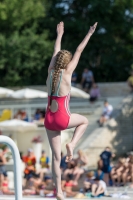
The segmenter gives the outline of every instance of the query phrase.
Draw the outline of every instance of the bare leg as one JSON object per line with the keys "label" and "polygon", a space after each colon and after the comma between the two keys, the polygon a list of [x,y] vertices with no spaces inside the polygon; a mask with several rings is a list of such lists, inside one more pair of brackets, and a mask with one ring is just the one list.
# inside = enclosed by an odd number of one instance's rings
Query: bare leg
{"label": "bare leg", "polygon": [[109,186],[109,173],[104,173],[104,179],[103,179],[107,186]]}
{"label": "bare leg", "polygon": [[95,196],[96,194],[96,190],[98,186],[96,184],[92,184],[91,191],[92,189],[92,195]]}
{"label": "bare leg", "polygon": [[100,124],[102,124],[108,120],[103,116],[101,116],[100,120]]}
{"label": "bare leg", "polygon": [[121,172],[117,172],[117,182],[118,186],[120,186],[122,173]]}
{"label": "bare leg", "polygon": [[84,172],[84,170],[79,168],[77,168],[74,172],[73,174],[75,175],[74,181],[77,183],[80,177]]}
{"label": "bare leg", "polygon": [[128,174],[127,173],[123,173],[122,176],[122,181],[125,186],[127,182]]}
{"label": "bare leg", "polygon": [[85,117],[81,115],[77,114],[71,114],[69,123],[67,128],[69,129],[70,128],[76,127],[74,133],[74,134],[70,143],[66,145],[67,151],[67,155],[66,160],[68,163],[71,159],[72,161],[73,155],[73,150],[75,147],[77,143],[84,133],[88,125],[88,119]]}
{"label": "bare leg", "polygon": [[52,167],[53,179],[56,187],[57,193],[57,198],[61,200],[64,199],[62,190],[61,185],[61,172],[60,168],[61,156],[61,135],[60,131],[51,131],[46,129],[48,137],[52,152]]}
{"label": "bare leg", "polygon": [[113,182],[113,186],[116,186],[117,175],[115,174],[111,176],[111,178]]}
{"label": "bare leg", "polygon": [[96,191],[96,196],[100,195],[100,194],[104,193],[104,190],[102,186],[100,185],[99,185]]}
{"label": "bare leg", "polygon": [[116,182],[117,175],[116,174],[115,168],[112,168],[111,172],[110,173],[111,178],[113,183],[113,186],[115,186]]}
{"label": "bare leg", "polygon": [[4,179],[4,178],[3,174],[0,174],[0,191],[2,188],[2,183]]}
{"label": "bare leg", "polygon": [[131,171],[131,181],[133,184],[133,173]]}

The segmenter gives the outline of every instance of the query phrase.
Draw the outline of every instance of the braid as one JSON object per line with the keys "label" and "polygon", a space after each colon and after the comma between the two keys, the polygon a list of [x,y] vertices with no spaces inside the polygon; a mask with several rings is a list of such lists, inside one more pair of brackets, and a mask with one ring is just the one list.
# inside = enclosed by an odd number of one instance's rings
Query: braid
{"label": "braid", "polygon": [[50,98],[50,106],[52,102],[52,100],[51,96],[54,94],[57,80],[59,75],[59,73],[61,69],[65,69],[68,64],[71,60],[72,59],[72,55],[69,51],[65,50],[61,50],[61,52],[60,50],[56,56],[56,62],[55,60],[54,70],[55,68],[53,75],[52,88]]}

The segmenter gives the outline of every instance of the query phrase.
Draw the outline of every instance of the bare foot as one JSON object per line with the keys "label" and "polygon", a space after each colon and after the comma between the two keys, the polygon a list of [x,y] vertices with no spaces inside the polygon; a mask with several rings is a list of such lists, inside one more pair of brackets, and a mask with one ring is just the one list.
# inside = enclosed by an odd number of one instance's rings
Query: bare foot
{"label": "bare foot", "polygon": [[64,198],[63,194],[57,194],[56,198],[58,199],[56,200],[64,200]]}
{"label": "bare foot", "polygon": [[65,162],[66,160],[66,162],[70,162],[73,158],[73,149],[74,149],[72,145],[69,143],[70,144],[66,144],[67,154]]}

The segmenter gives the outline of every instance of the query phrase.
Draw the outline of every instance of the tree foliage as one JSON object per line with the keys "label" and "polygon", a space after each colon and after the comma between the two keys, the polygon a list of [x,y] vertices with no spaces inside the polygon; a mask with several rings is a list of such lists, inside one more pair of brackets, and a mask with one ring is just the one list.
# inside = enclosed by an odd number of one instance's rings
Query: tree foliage
{"label": "tree foliage", "polygon": [[20,0],[0,0],[0,24],[1,28],[0,39],[0,85],[6,86],[15,85],[45,84],[45,80],[47,75],[47,68],[52,54],[54,41],[56,37],[56,24],[60,21],[64,21],[65,25],[65,33],[63,37],[62,48],[70,50],[73,53],[86,34],[89,29],[89,26],[98,20],[98,25],[97,29],[83,53],[77,68],[77,72],[80,80],[83,68],[90,67],[94,72],[96,80],[100,82],[106,81],[110,82],[115,81],[125,81],[129,73],[131,65],[133,62],[133,0],[106,0],[102,1],[96,0],[48,0],[37,0],[39,1],[31,0],[26,1]]}
{"label": "tree foliage", "polygon": [[0,57],[0,85],[20,85],[41,84],[45,84],[45,80],[44,78],[46,71],[45,69],[47,61],[50,57],[52,52],[52,47],[53,47],[52,43],[48,38],[49,30],[47,29],[40,31],[39,24],[40,19],[44,20],[46,11],[44,5],[45,1],[37,0],[39,1],[31,0],[26,1],[20,0],[4,0],[6,1],[1,1],[0,6],[0,14],[1,12],[0,19],[1,28],[0,39],[0,48],[1,52]]}
{"label": "tree foliage", "polygon": [[[74,53],[75,50],[80,41],[83,39],[89,29],[89,26],[98,20],[98,26],[96,31],[83,53],[77,69],[79,77],[84,67],[90,67],[94,71],[95,75],[97,81],[123,81],[127,79],[128,74],[130,70],[130,67],[133,62],[133,46],[132,48],[133,40],[133,0],[106,0],[102,1],[96,0],[78,0],[63,1],[57,0],[52,0],[52,5],[49,14],[51,16],[49,24],[56,24],[61,18],[65,23],[65,34],[63,44],[63,48],[70,50]],[[51,34],[51,38],[54,39],[55,35]],[[54,33],[54,29],[50,32]]]}

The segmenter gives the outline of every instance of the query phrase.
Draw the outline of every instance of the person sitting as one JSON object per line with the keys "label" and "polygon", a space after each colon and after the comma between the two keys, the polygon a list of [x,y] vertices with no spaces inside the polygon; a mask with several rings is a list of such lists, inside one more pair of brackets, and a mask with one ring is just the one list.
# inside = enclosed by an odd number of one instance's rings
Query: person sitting
{"label": "person sitting", "polygon": [[22,156],[24,157],[22,159],[26,166],[24,172],[25,176],[23,177],[27,180],[28,180],[35,175],[35,169],[36,159],[33,153],[33,150],[32,149],[28,149],[28,152],[26,156]]}
{"label": "person sitting", "polygon": [[84,184],[84,192],[86,193],[90,193],[91,191],[91,187],[94,182],[95,176],[95,175],[94,171],[89,171],[86,175],[86,176],[85,180],[83,184]]}
{"label": "person sitting", "polygon": [[28,118],[26,112],[21,110],[17,110],[19,111],[15,114],[14,118],[17,119],[19,119],[24,121],[28,121]]}
{"label": "person sitting", "polygon": [[64,172],[64,178],[66,178],[68,174],[72,174],[74,178],[73,177],[74,182],[73,183],[75,186],[78,185],[78,181],[81,176],[84,172],[84,169],[83,169],[78,166],[77,165],[76,161],[74,160],[72,160],[72,161],[68,163],[68,167],[67,168]]}
{"label": "person sitting", "polygon": [[133,70],[131,72],[131,76],[128,78],[127,83],[128,81],[128,86],[129,86],[132,94],[133,90]]}
{"label": "person sitting", "polygon": [[23,191],[23,195],[36,195],[38,191],[38,187],[40,186],[42,182],[39,176],[40,175],[35,175],[35,176],[30,178],[27,183],[25,189]]}
{"label": "person sitting", "polygon": [[8,176],[4,176],[4,180],[2,182],[2,193],[5,195],[14,195],[15,193],[15,192],[10,190],[9,187],[9,181],[7,177]]}
{"label": "person sitting", "polygon": [[91,193],[93,197],[99,197],[100,195],[103,196],[106,191],[106,184],[102,179],[101,181],[98,177],[94,176],[96,175],[94,171],[91,171],[86,174],[86,178],[84,182],[84,192],[87,193]]}
{"label": "person sitting", "polygon": [[5,170],[6,159],[3,153],[3,151],[4,150],[0,149],[0,190],[2,187],[2,183],[4,179],[4,178],[6,175],[6,168]]}
{"label": "person sitting", "polygon": [[50,165],[49,167],[49,161],[50,163],[49,159],[48,155],[47,157],[45,152],[46,151],[42,150],[42,154],[40,160],[41,169],[40,170],[40,176],[41,180],[43,180],[44,174],[47,173],[48,173],[49,169]]}
{"label": "person sitting", "polygon": [[100,96],[100,91],[98,86],[96,85],[98,84],[93,83],[92,87],[90,91],[90,97],[89,101],[92,103],[96,101]]}
{"label": "person sitting", "polygon": [[67,163],[65,162],[66,158],[66,155],[65,157],[62,151],[61,153],[61,159],[60,166],[62,173],[64,172],[67,167]]}
{"label": "person sitting", "polygon": [[95,177],[94,182],[91,187],[92,197],[99,197],[104,196],[107,191],[106,183],[102,180],[99,180],[97,177],[96,179]]}
{"label": "person sitting", "polygon": [[34,120],[39,120],[41,117],[41,113],[40,109],[37,109],[34,115]]}
{"label": "person sitting", "polygon": [[34,123],[38,125],[39,127],[44,126],[45,114],[45,110],[43,110],[37,109],[37,110],[34,116]]}
{"label": "person sitting", "polygon": [[[126,159],[124,158],[119,158],[118,160],[118,164],[112,168],[111,172],[111,176],[113,183],[114,186],[120,186],[122,182],[123,180],[125,184],[124,176],[125,178],[125,174],[127,170],[125,165]],[[126,176],[128,177],[127,173]],[[128,173],[129,175],[129,170]]]}
{"label": "person sitting", "polygon": [[87,157],[82,150],[78,150],[77,154],[78,152],[78,157],[75,159],[74,159],[77,164],[78,167],[84,169],[85,171],[88,163],[88,158]]}
{"label": "person sitting", "polygon": [[54,197],[56,192],[55,187],[53,187],[53,182],[52,177],[48,176],[45,176],[43,180],[42,180],[40,185],[38,189],[38,192],[36,193],[40,194],[41,197],[45,197],[43,196],[48,197]]}
{"label": "person sitting", "polygon": [[113,106],[109,104],[107,100],[104,102],[104,105],[103,112],[100,118],[100,120],[98,120],[99,126],[103,126],[104,123],[111,118],[113,110]]}
{"label": "person sitting", "polygon": [[62,188],[66,195],[66,197],[73,197],[78,193],[74,191],[71,189],[75,186],[73,182],[73,175],[72,174],[68,174],[66,177],[66,180],[64,184],[63,188]]}

